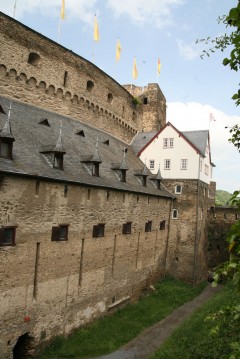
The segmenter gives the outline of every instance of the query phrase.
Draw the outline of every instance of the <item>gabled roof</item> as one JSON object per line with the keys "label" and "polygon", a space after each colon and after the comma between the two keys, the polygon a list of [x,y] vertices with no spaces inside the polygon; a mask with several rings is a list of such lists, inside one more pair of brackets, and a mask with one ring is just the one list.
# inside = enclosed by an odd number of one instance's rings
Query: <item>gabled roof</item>
{"label": "gabled roof", "polygon": [[139,154],[137,153],[155,136],[157,132],[156,131],[153,131],[149,132],[138,132],[131,142],[131,146],[135,154]]}
{"label": "gabled roof", "polygon": [[[166,127],[171,126],[178,134],[181,137],[198,153],[205,157],[205,151],[209,134],[209,131],[192,131],[182,132],[177,129],[169,122],[163,127],[163,128],[156,133],[152,135],[152,136],[149,140],[150,134],[150,132],[146,133],[146,134],[142,132],[140,136],[136,138],[136,143],[135,148],[140,145],[141,141],[141,137],[143,139],[145,136],[147,140],[148,138],[148,142],[145,143],[142,148],[138,149],[137,156],[140,156],[143,151],[164,131]],[[135,137],[132,142],[133,146],[135,142]]]}
{"label": "gabled roof", "polygon": [[[11,124],[12,132],[15,139],[13,150],[13,160],[0,158],[0,172],[20,176],[30,176],[59,181],[103,188],[156,195],[173,198],[170,193],[163,189],[156,189],[149,179],[146,187],[141,186],[134,174],[136,170],[143,171],[144,166],[140,159],[134,154],[130,146],[114,137],[88,125],[80,121],[16,101],[12,101]],[[59,130],[62,122],[61,138],[63,142],[65,151],[63,168],[64,170],[53,168],[45,161],[41,152],[42,149],[54,145],[59,137]],[[96,140],[98,137],[98,155],[102,162],[100,166],[100,177],[90,175],[81,160],[85,156],[93,155],[96,151]],[[128,150],[127,163],[129,170],[128,170],[126,183],[119,181],[111,167],[112,162],[122,163],[123,153],[124,148]],[[9,106],[9,99],[0,96],[0,104],[6,113]],[[0,132],[3,128],[6,121],[7,115],[0,112]],[[50,126],[44,126],[38,123],[44,118],[47,118]],[[80,127],[84,131],[85,137],[77,135]],[[109,145],[103,144],[107,137],[109,140]]]}
{"label": "gabled roof", "polygon": [[199,149],[199,151],[203,154],[205,154],[206,148],[208,142],[209,136],[209,131],[207,130],[199,130],[195,131],[185,131],[181,133],[195,146],[195,147]]}

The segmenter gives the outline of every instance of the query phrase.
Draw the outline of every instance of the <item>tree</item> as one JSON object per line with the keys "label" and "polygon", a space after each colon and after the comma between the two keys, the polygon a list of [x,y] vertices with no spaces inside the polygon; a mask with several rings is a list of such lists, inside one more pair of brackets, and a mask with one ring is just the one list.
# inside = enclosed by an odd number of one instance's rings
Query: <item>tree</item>
{"label": "tree", "polygon": [[[223,63],[224,66],[229,66],[231,70],[238,72],[240,68],[240,0],[238,0],[238,5],[230,10],[228,15],[224,15],[217,20],[226,25],[226,27],[232,29],[229,35],[225,34],[213,39],[209,37],[207,39],[197,40],[197,42],[204,42],[207,44],[211,43],[209,50],[204,50],[202,57],[205,55],[210,56],[210,54],[218,50],[223,51],[230,48],[231,50],[228,57],[224,58]],[[228,248],[229,252],[229,260],[218,267],[215,271],[213,278],[214,279],[213,286],[215,286],[221,281],[225,279],[231,281],[240,295],[240,220],[237,220],[231,228],[228,234],[227,240],[229,244]],[[238,303],[233,303],[232,308],[226,308],[215,314],[211,317],[220,316],[224,326],[224,318],[230,315],[233,321],[240,321],[240,305],[238,300]],[[237,124],[229,129],[231,136],[229,140],[237,149],[240,153],[240,128],[239,124]],[[229,359],[236,359],[240,358],[240,344],[236,342],[231,343],[232,353]],[[236,190],[233,194],[229,203],[235,206],[240,210],[240,191]],[[235,102],[237,107],[240,105],[240,89],[238,88],[232,98]],[[219,328],[215,328],[215,330],[219,330]]]}
{"label": "tree", "polygon": [[[204,42],[207,44],[211,43],[211,47],[207,50],[203,50],[203,54],[201,56],[202,59],[205,55],[209,57],[211,53],[219,50],[223,52],[225,50],[231,48],[230,55],[223,60],[223,66],[229,66],[231,70],[233,70],[237,72],[240,68],[240,1],[238,0],[238,5],[230,10],[229,15],[224,15],[218,18],[218,22],[224,24],[228,28],[232,28],[230,34],[225,34],[212,39],[209,37],[206,39],[197,40],[196,43],[200,43]],[[240,127],[238,123],[234,126],[229,129],[231,136],[229,140],[238,150],[240,153]],[[235,102],[237,106],[240,104],[240,88],[238,88],[232,98]]]}

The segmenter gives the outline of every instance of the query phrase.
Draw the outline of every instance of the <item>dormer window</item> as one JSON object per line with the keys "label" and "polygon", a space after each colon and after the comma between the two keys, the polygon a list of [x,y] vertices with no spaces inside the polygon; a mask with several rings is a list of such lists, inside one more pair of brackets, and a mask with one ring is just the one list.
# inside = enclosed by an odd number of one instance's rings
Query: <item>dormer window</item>
{"label": "dormer window", "polygon": [[148,174],[146,174],[142,171],[135,171],[134,175],[136,176],[138,180],[144,188],[145,187],[147,186],[147,178]]}
{"label": "dormer window", "polygon": [[63,170],[63,153],[55,153],[54,156],[54,166],[52,167]]}
{"label": "dormer window", "polygon": [[8,116],[3,128],[1,132],[0,130],[0,158],[3,158],[12,159],[12,155],[13,141],[15,141],[11,131],[10,117],[11,113],[11,103],[9,108],[8,115]]}
{"label": "dormer window", "polygon": [[96,176],[99,177],[99,162],[93,162],[92,165],[92,176]]}
{"label": "dormer window", "polygon": [[126,170],[121,170],[121,176],[120,181],[122,182],[126,182]]}
{"label": "dormer window", "polygon": [[0,157],[3,158],[12,159],[12,153],[13,141],[11,139],[1,138],[0,139]]}

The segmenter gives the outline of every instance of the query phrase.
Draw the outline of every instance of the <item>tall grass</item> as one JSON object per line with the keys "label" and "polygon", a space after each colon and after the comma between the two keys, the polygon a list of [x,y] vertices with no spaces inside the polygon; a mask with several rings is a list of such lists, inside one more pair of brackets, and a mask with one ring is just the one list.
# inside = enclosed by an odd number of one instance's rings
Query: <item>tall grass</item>
{"label": "tall grass", "polygon": [[42,352],[38,359],[65,358],[78,359],[94,357],[109,353],[115,350],[132,339],[140,333],[146,328],[154,324],[162,319],[172,312],[175,308],[192,299],[201,292],[204,286],[203,283],[194,287],[175,279],[167,278],[158,283],[155,288],[156,290],[154,293],[147,295],[140,299],[138,303],[134,304],[130,304],[114,313],[112,316],[107,316],[96,321],[87,327],[77,330],[70,336],[66,339],[59,337],[54,340],[51,345]]}
{"label": "tall grass", "polygon": [[[223,359],[231,357],[230,356],[231,351],[230,342],[240,342],[240,336],[239,321],[231,321],[231,318],[226,318],[223,324],[218,316],[214,321],[205,319],[225,307],[231,306],[235,301],[239,300],[239,295],[230,286],[226,287],[194,313],[194,314],[175,330],[171,337],[165,342],[151,358],[152,359]],[[211,329],[216,327],[218,324],[219,326],[220,330],[213,334]]]}

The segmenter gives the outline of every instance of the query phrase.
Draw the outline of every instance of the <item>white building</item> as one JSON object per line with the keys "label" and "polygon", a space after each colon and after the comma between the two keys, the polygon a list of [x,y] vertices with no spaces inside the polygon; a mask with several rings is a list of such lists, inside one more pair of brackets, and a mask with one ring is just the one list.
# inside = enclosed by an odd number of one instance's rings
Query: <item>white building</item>
{"label": "white building", "polygon": [[134,150],[143,162],[144,161],[153,174],[157,174],[160,165],[161,174],[164,179],[197,179],[209,184],[212,179],[212,170],[214,165],[211,161],[210,141],[209,132],[208,130],[181,132],[174,127],[169,121],[161,130],[156,133],[150,132],[146,133],[142,132],[137,135],[132,144]]}

